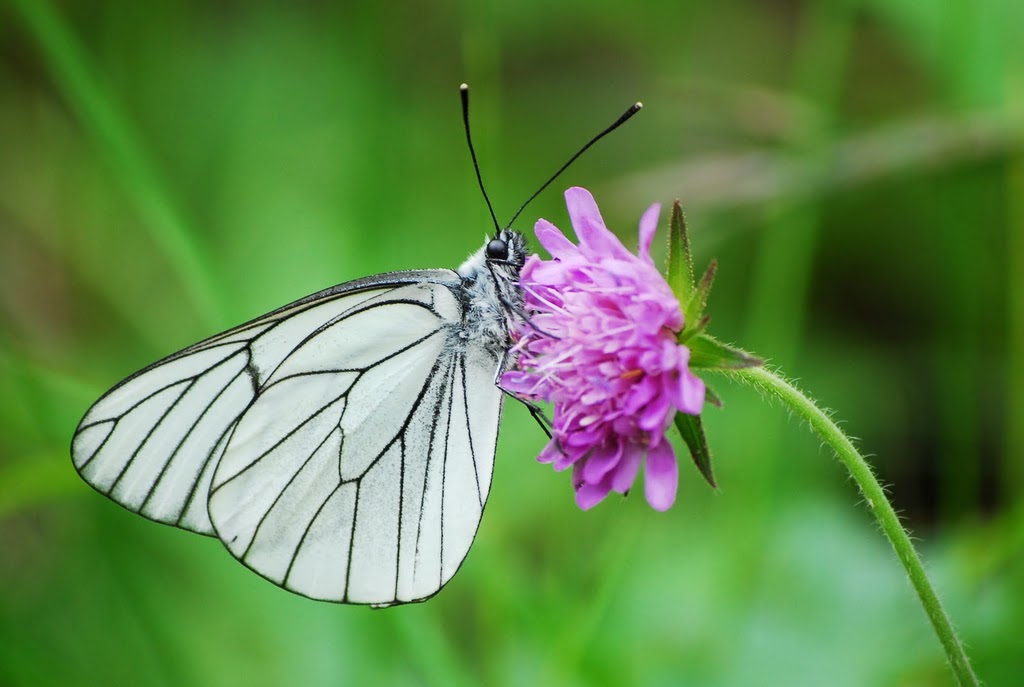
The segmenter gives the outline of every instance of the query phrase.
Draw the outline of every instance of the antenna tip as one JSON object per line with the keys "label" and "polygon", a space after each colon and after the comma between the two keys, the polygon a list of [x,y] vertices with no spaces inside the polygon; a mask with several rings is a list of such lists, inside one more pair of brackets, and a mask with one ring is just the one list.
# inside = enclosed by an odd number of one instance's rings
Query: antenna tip
{"label": "antenna tip", "polygon": [[462,83],[459,88],[460,88],[460,91],[464,92],[468,91],[469,87],[467,83]]}
{"label": "antenna tip", "polygon": [[643,103],[639,101],[637,101],[634,106],[634,108],[638,110],[643,108]]}

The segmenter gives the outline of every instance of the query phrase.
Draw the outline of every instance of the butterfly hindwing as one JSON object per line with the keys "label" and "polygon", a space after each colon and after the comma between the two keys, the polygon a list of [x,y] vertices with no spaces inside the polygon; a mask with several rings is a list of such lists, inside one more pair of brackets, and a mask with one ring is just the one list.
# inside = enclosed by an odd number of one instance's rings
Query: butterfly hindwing
{"label": "butterfly hindwing", "polygon": [[[239,560],[277,584],[314,599],[385,605],[420,600],[433,594],[457,571],[476,534],[490,482],[502,394],[493,383],[499,361],[460,336],[463,305],[449,286],[422,284],[397,289],[331,321],[296,346],[272,374],[260,394],[232,430],[212,483],[209,510],[219,537]],[[466,392],[467,375],[484,387],[476,389],[471,422]]]}

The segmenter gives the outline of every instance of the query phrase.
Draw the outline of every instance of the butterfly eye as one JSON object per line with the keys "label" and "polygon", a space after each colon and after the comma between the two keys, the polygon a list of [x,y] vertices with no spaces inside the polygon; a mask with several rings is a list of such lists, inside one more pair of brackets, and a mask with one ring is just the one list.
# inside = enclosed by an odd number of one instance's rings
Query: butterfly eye
{"label": "butterfly eye", "polygon": [[507,260],[509,256],[508,247],[507,243],[503,239],[495,238],[488,243],[486,249],[486,257],[490,260]]}

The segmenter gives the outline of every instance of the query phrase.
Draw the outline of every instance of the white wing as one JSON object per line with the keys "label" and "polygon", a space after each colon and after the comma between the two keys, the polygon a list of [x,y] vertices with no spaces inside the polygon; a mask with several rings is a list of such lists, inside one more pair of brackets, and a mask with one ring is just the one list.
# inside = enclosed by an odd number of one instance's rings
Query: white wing
{"label": "white wing", "polygon": [[243,563],[279,585],[316,599],[387,605],[426,598],[436,592],[458,569],[474,538],[489,490],[502,396],[493,382],[499,361],[483,347],[460,338],[463,306],[454,291],[459,283],[452,272],[440,270],[383,275],[321,292],[175,354],[130,377],[105,395],[87,412],[71,444],[74,464],[86,481],[120,504],[149,518],[220,538]]}
{"label": "white wing", "polygon": [[459,335],[463,307],[448,288],[435,288],[432,308],[414,300],[390,301],[383,307],[368,308],[330,323],[308,338],[287,357],[231,432],[211,486],[209,510],[219,536],[239,560],[274,583],[306,596],[324,600],[381,605],[421,600],[437,592],[458,570],[474,538],[489,491],[502,395],[493,382],[499,361],[478,346],[468,345]]}

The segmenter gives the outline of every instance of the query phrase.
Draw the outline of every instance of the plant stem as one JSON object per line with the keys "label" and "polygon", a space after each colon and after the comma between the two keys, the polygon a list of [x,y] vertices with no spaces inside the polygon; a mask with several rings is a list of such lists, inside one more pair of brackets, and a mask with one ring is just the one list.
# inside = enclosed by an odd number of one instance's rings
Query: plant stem
{"label": "plant stem", "polygon": [[906,571],[926,613],[943,647],[952,669],[961,685],[979,685],[963,646],[934,589],[928,579],[922,562],[886,495],[868,463],[829,415],[782,376],[763,367],[754,367],[724,372],[730,377],[754,387],[767,397],[778,399],[791,411],[808,422],[813,430],[833,449],[857,483],[868,504]]}

